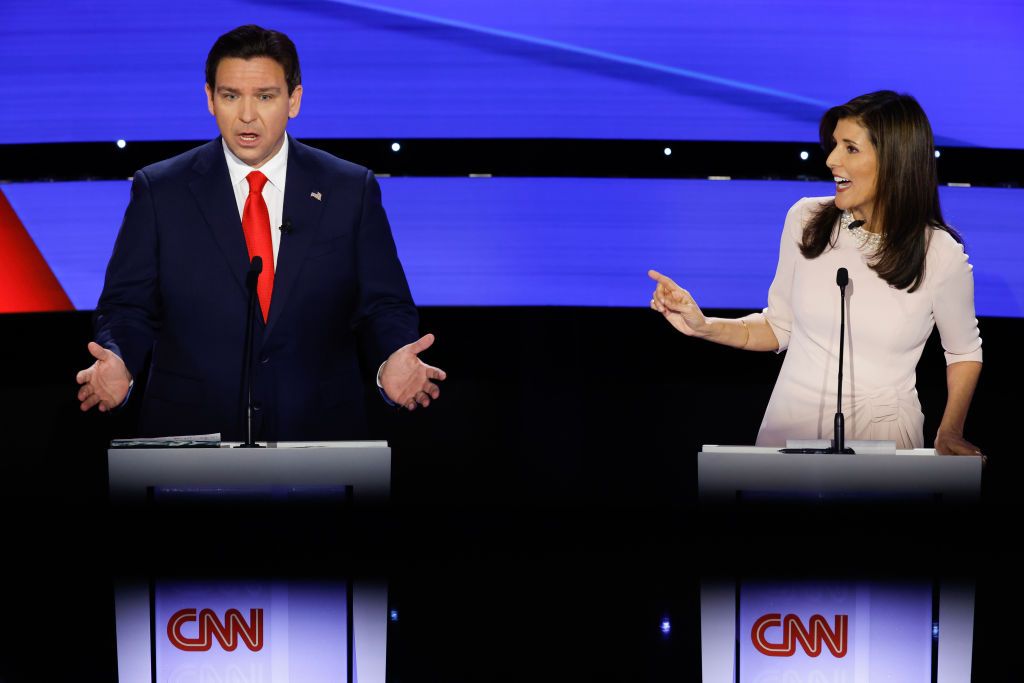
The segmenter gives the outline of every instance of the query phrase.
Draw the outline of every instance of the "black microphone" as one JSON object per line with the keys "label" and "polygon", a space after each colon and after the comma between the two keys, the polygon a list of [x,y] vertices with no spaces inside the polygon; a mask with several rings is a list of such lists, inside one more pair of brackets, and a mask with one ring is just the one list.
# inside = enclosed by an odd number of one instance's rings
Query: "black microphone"
{"label": "black microphone", "polygon": [[853,453],[853,450],[845,447],[845,431],[844,416],[842,412],[843,353],[844,349],[845,327],[845,289],[849,282],[849,276],[846,268],[839,268],[836,277],[836,282],[840,289],[841,295],[841,308],[839,362],[837,402],[837,410],[834,420],[834,438],[831,453]]}
{"label": "black microphone", "polygon": [[848,229],[853,229],[858,228],[864,225],[867,222],[863,220],[856,220],[849,223]]}
{"label": "black microphone", "polygon": [[261,447],[253,441],[252,432],[253,401],[252,360],[253,328],[258,300],[257,289],[258,278],[263,268],[262,258],[258,255],[252,257],[249,270],[246,277],[246,287],[249,293],[247,317],[243,355],[243,394],[245,402],[246,426],[246,441],[237,447],[256,448]]}
{"label": "black microphone", "polygon": [[282,223],[279,227],[280,232],[284,235],[290,234],[293,229],[290,219],[285,218]]}

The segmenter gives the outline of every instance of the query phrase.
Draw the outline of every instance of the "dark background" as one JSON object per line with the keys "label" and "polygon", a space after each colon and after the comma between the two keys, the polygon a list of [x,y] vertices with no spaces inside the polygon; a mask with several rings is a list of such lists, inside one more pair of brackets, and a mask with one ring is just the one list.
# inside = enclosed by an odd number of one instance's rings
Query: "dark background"
{"label": "dark background", "polygon": [[[872,505],[842,513],[810,532],[815,551],[801,557],[795,529],[764,534],[749,519],[737,524],[696,508],[696,453],[701,443],[752,444],[782,357],[728,349],[683,337],[648,309],[550,308],[422,308],[422,330],[438,335],[424,359],[448,370],[441,399],[427,410],[395,414],[370,395],[375,432],[393,447],[393,507],[366,520],[357,532],[373,559],[346,569],[388,578],[399,620],[390,625],[389,674],[392,680],[695,680],[700,674],[697,586],[700,576],[734,573],[797,575],[833,565],[856,576],[967,576],[978,581],[974,680],[1013,680],[1003,616],[1018,608],[1018,495],[1021,467],[1015,448],[1020,319],[981,319],[986,364],[967,425],[967,436],[988,453],[982,510],[926,515]],[[111,437],[132,435],[134,412],[80,414],[74,374],[89,363],[90,313],[0,315],[4,364],[1,412],[8,432],[0,471],[5,578],[0,597],[9,614],[0,627],[2,681],[36,680],[40,671],[73,667],[76,680],[115,680],[112,581],[144,548],[148,522],[138,521],[139,546],[125,549],[112,542],[114,521],[107,505],[105,447]],[[920,361],[918,374],[929,445],[944,404],[944,358],[934,335]],[[322,573],[321,557],[269,539],[261,563],[269,573]],[[231,565],[198,554],[171,570],[216,573]],[[74,639],[55,641],[66,614],[79,620]],[[240,532],[246,522],[229,510],[220,512]],[[667,637],[657,627],[666,616],[674,627]],[[738,316],[746,311],[707,311]]]}

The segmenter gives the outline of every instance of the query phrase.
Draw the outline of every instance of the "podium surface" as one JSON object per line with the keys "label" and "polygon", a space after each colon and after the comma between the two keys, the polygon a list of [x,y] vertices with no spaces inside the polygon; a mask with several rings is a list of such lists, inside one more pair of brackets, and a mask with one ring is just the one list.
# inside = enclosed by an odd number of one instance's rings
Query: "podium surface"
{"label": "podium surface", "polygon": [[[830,566],[842,569],[842,552],[872,557],[872,543],[844,543],[841,527],[825,537],[799,533],[800,524],[788,528],[797,535],[799,552],[808,558],[809,577],[756,579],[767,558],[745,554],[732,575],[702,579],[700,592],[702,672],[704,683],[741,683],[764,680],[888,680],[969,683],[973,642],[974,586],[968,578],[944,576],[941,564],[919,580],[892,582],[828,577],[829,568],[812,562],[824,546],[832,551]],[[818,496],[842,500],[849,493],[862,502],[875,500],[962,506],[976,502],[980,496],[982,461],[981,456],[939,456],[931,449],[898,450],[887,454],[780,453],[778,448],[705,445],[698,454],[698,492],[700,505],[721,513],[746,500],[756,500],[761,505],[803,503]],[[906,625],[895,629],[895,617]],[[879,566],[889,559],[879,555]]]}
{"label": "podium surface", "polygon": [[933,449],[896,450],[892,455],[859,454],[779,453],[779,448],[705,445],[698,454],[698,478],[699,494],[702,501],[725,501],[742,491],[811,493],[854,492],[884,495],[938,495],[945,499],[964,501],[976,500],[980,493],[982,463],[980,456],[937,456]]}
{"label": "podium surface", "polygon": [[[185,579],[126,576],[115,581],[115,611],[119,681],[193,680],[198,674],[218,680],[251,679],[311,683],[342,680],[384,683],[386,671],[387,615],[387,583],[369,578],[327,578],[312,582],[281,577],[257,578],[243,571],[244,578]],[[144,505],[159,509],[180,499],[193,500],[196,495],[225,507],[247,501],[245,497],[284,490],[289,495],[270,498],[270,514],[283,513],[307,494],[343,501],[346,509],[385,502],[390,492],[391,452],[385,441],[313,443],[278,443],[265,448],[203,447],[169,448],[113,448],[108,451],[109,492],[126,558],[148,546],[170,555],[194,553],[188,528],[177,534],[153,531],[141,535],[131,510]],[[221,531],[223,519],[209,522],[224,549],[247,559],[281,551],[268,540],[239,540]],[[345,538],[323,538],[324,547],[345,546]],[[325,508],[323,514],[337,513],[337,506]]]}
{"label": "podium surface", "polygon": [[289,486],[351,487],[354,500],[363,502],[387,500],[390,489],[391,451],[385,441],[357,441],[318,443],[295,442],[275,444],[262,448],[236,448],[226,444],[219,447],[189,448],[135,448],[109,449],[108,454],[110,495],[113,503],[136,501],[145,497],[148,488],[260,487]]}

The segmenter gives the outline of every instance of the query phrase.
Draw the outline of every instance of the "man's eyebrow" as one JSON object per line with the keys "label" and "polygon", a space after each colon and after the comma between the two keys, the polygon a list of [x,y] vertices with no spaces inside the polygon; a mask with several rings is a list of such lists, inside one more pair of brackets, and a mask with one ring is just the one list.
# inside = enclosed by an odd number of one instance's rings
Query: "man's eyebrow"
{"label": "man's eyebrow", "polygon": [[[282,89],[278,86],[264,86],[255,90],[256,93],[280,93]],[[220,92],[234,94],[240,94],[240,90],[229,86],[219,85],[217,87],[217,92]]]}

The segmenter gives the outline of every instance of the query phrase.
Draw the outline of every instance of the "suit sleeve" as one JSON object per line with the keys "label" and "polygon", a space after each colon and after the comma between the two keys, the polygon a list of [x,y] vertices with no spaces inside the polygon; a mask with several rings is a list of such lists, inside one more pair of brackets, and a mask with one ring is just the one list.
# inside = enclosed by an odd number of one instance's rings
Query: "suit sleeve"
{"label": "suit sleeve", "polygon": [[374,367],[386,360],[394,351],[418,338],[418,316],[402,266],[399,260],[390,225],[383,207],[379,183],[371,172],[367,171],[364,180],[361,214],[357,238],[358,303],[353,325],[365,348]]}
{"label": "suit sleeve", "polygon": [[133,378],[137,378],[142,371],[151,348],[161,316],[159,290],[158,246],[154,203],[147,176],[140,170],[133,178],[130,200],[107,269],[103,288],[94,318],[96,342],[121,356]]}

